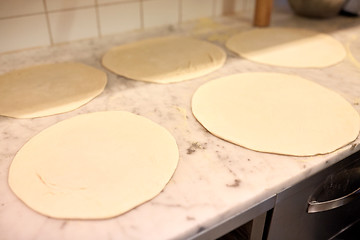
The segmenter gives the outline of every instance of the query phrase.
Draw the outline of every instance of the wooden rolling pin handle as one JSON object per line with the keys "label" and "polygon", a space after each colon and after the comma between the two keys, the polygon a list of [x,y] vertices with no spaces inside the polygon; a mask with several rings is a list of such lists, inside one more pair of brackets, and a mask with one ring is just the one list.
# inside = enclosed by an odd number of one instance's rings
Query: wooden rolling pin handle
{"label": "wooden rolling pin handle", "polygon": [[273,5],[273,0],[256,0],[255,12],[254,19],[254,25],[260,27],[265,27],[269,26],[270,22],[272,9]]}

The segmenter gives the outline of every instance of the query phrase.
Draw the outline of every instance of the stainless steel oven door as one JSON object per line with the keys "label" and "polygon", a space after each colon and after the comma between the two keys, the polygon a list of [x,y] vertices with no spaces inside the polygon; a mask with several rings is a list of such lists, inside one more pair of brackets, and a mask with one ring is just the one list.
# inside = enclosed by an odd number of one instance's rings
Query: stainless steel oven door
{"label": "stainless steel oven door", "polygon": [[340,233],[345,230],[360,219],[360,151],[334,165],[318,173],[296,185],[286,190],[278,195],[269,228],[267,238],[271,240],[284,240],[288,239],[295,240],[313,240],[332,239]]}

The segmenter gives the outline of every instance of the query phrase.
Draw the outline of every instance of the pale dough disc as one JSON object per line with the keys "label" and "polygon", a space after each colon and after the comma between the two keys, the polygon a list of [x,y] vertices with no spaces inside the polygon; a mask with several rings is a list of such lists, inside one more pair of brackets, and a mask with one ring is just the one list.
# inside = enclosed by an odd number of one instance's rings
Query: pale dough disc
{"label": "pale dough disc", "polygon": [[313,31],[303,29],[283,28],[261,28],[239,33],[230,38],[226,43],[226,47],[243,57],[249,60],[260,63],[276,66],[300,68],[320,68],[329,66],[337,63],[343,60],[346,55],[346,51],[343,45],[329,35]]}
{"label": "pale dough disc", "polygon": [[98,95],[103,91],[107,81],[107,77],[104,72],[92,67],[79,63],[71,62],[73,63],[62,63],[39,65],[10,72],[0,76],[0,115],[17,118],[31,118],[47,116],[71,111],[85,104]]}
{"label": "pale dough disc", "polygon": [[225,63],[226,55],[222,49],[211,43],[195,39],[184,37],[163,37],[148,39],[123,45],[110,49],[103,57],[102,62],[105,67],[114,73],[136,80],[159,83],[169,83],[182,81],[202,76],[207,74],[221,67]]}
{"label": "pale dough disc", "polygon": [[171,134],[162,127],[143,117],[131,113],[118,111],[110,111],[80,115],[58,123],[44,130],[27,142],[15,156],[9,170],[9,184],[14,193],[27,205],[34,210],[47,216],[65,219],[98,219],[114,217],[127,211],[151,199],[161,192],[172,176],[176,168],[179,156],[177,145]]}
{"label": "pale dough disc", "polygon": [[244,147],[257,151],[299,156],[307,156],[332,152],[355,140],[359,134],[360,122],[359,114],[346,100],[336,93],[310,81],[297,76],[277,73],[244,73],[226,77],[211,81],[198,88],[192,99],[192,110],[195,117],[208,131],[221,138]]}

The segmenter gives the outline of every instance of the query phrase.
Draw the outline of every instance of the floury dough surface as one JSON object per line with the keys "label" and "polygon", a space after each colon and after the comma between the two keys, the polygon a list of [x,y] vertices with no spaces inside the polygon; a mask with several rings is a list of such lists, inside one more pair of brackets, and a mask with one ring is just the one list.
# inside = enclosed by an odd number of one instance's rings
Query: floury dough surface
{"label": "floury dough surface", "polygon": [[208,42],[191,38],[183,37],[163,37],[161,38],[152,38],[122,45],[111,49],[104,55],[102,62],[105,67],[116,74],[124,76],[131,79],[159,83],[167,83],[178,82],[191,79],[205,75],[221,67],[224,63],[226,58],[226,54],[220,47]]}
{"label": "floury dough surface", "polygon": [[[347,59],[331,67],[322,69],[296,69],[273,67],[248,61],[238,57],[229,57],[223,67],[201,78],[174,84],[150,84],[139,81],[132,81],[114,74],[108,74],[108,83],[103,93],[80,108],[70,112],[37,119],[14,119],[0,116],[0,240],[22,240],[26,239],[47,240],[65,240],[84,239],[89,240],[112,239],[188,239],[205,237],[202,233],[212,232],[213,228],[237,216],[239,226],[247,222],[268,209],[263,207],[262,203],[273,196],[342,160],[346,157],[360,150],[360,138],[351,144],[329,154],[306,157],[297,157],[257,152],[230,143],[212,135],[198,123],[191,113],[191,98],[198,87],[212,79],[244,72],[279,72],[298,75],[345,95],[357,110],[360,111],[359,99],[360,95],[360,71]],[[176,139],[180,154],[180,159],[175,173],[163,192],[151,200],[120,216],[105,220],[66,220],[49,218],[33,211],[14,195],[8,185],[8,175],[10,164],[19,149],[32,137],[51,125],[79,114],[111,110],[123,110],[138,114],[152,120],[168,129]],[[55,44],[54,46],[5,54],[0,57],[0,72],[4,73],[30,65],[44,64],[44,60],[60,62],[69,61],[83,62],[95,67],[99,65],[99,61],[106,51],[114,46],[143,39],[167,35],[191,34],[192,29],[199,29],[196,21],[183,24],[174,30],[167,27],[148,30],[135,31],[93,39],[77,41],[66,44]],[[275,10],[272,16],[272,26],[306,28],[322,32],[327,32],[345,45],[355,33],[360,33],[360,18],[350,19],[341,17],[320,21],[295,17],[290,11],[282,14]],[[249,11],[239,16],[220,18],[216,21],[231,29],[229,34],[248,30],[252,21],[253,12]],[[222,36],[225,32],[212,28],[210,33]],[[203,40],[209,35],[196,35]],[[275,206],[269,203],[269,209]]]}
{"label": "floury dough surface", "polygon": [[239,33],[230,38],[226,43],[226,47],[243,57],[249,60],[260,63],[269,65],[286,67],[301,68],[321,68],[333,65],[343,60],[346,55],[346,51],[342,44],[329,35],[310,30],[293,28],[261,28]]}
{"label": "floury dough surface", "polygon": [[27,205],[35,211],[54,218],[71,219],[99,219],[117,216],[151,199],[161,192],[170,179],[176,168],[179,156],[177,145],[175,140],[166,129],[143,117],[128,112],[118,111],[107,111],[80,115],[58,123],[44,130],[27,142],[16,155],[11,165],[9,173],[9,184],[14,193]]}
{"label": "floury dough surface", "polygon": [[71,111],[87,103],[101,93],[104,89],[107,82],[107,78],[106,73],[95,68],[76,62],[70,62],[66,63],[61,63],[38,65],[14,71],[0,75],[0,115],[17,118],[33,118],[47,116]]}
{"label": "floury dough surface", "polygon": [[359,134],[360,120],[358,112],[344,99],[336,93],[306,79],[293,75],[274,73],[244,73],[229,76],[208,82],[198,88],[192,99],[192,111],[199,122],[209,131],[219,137],[239,145],[256,151],[299,156],[308,156],[332,152],[355,140]]}

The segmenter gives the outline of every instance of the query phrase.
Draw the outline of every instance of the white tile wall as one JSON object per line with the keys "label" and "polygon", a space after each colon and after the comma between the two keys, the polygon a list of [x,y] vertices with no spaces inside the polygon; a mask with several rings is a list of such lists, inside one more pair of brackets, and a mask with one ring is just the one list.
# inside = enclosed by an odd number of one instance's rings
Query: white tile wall
{"label": "white tile wall", "polygon": [[217,16],[225,15],[238,12],[245,11],[252,11],[254,10],[255,2],[257,0],[214,0],[214,15]]}
{"label": "white tile wall", "polygon": [[46,22],[45,14],[41,14],[37,15],[34,15],[22,17],[5,19],[0,19],[0,52],[4,52],[22,49],[34,47],[39,46],[43,46],[50,45],[50,40],[47,27]]}
{"label": "white tile wall", "polygon": [[215,16],[221,16],[223,13],[223,7],[224,1],[227,1],[225,0],[214,0],[214,4],[213,2],[214,6],[212,7],[214,7],[213,11]]}
{"label": "white tile wall", "polygon": [[126,2],[113,5],[109,5],[99,6],[99,15],[100,27],[101,35],[106,35],[118,33],[128,31],[139,29],[141,28],[140,5],[140,1],[133,1],[131,2]]}
{"label": "white tile wall", "polygon": [[167,25],[174,25],[179,23],[179,0],[149,0],[147,1],[143,1],[143,19],[145,28],[152,27],[162,26]]}
{"label": "white tile wall", "polygon": [[0,53],[34,47],[54,44],[76,40],[100,37],[104,35],[112,34],[139,29],[170,25],[176,25],[182,22],[207,17],[219,16],[224,14],[224,6],[228,7],[232,6],[235,12],[253,8],[255,0],[0,0]]}
{"label": "white tile wall", "polygon": [[56,10],[60,10],[76,8],[94,6],[95,4],[95,0],[46,0],[46,2],[47,10],[52,11]]}
{"label": "white tile wall", "polygon": [[236,11],[240,11],[247,8],[248,6],[248,1],[235,0],[235,4],[234,9]]}
{"label": "white tile wall", "polygon": [[255,6],[255,0],[235,0],[235,4],[234,9],[235,12],[244,11],[250,11],[254,10]]}
{"label": "white tile wall", "polygon": [[49,13],[49,20],[52,38],[54,43],[68,42],[71,41],[89,38],[98,37],[98,31],[95,8],[85,8],[87,9],[67,10],[69,11],[53,12]]}
{"label": "white tile wall", "polygon": [[97,2],[99,5],[110,4],[122,2],[140,2],[140,0],[97,0]]}
{"label": "white tile wall", "polygon": [[8,17],[19,16],[30,14],[40,13],[44,12],[43,0],[0,0],[0,18]]}
{"label": "white tile wall", "polygon": [[212,16],[213,12],[213,0],[195,0],[197,1],[189,0],[182,0],[182,21],[187,21],[201,18],[208,17]]}

